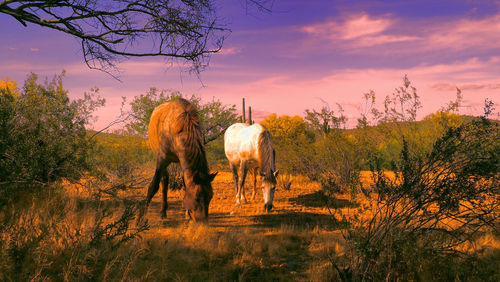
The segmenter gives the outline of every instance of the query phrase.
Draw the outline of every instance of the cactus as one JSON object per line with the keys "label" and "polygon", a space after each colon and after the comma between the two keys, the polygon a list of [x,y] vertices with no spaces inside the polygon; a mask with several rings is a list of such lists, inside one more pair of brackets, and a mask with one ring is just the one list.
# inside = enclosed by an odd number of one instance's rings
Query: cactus
{"label": "cactus", "polygon": [[254,124],[253,123],[252,118],[251,106],[249,106],[249,110],[248,119],[250,125]]}
{"label": "cactus", "polygon": [[245,105],[245,98],[243,98],[242,103],[242,123],[246,123],[245,112],[246,112]]}

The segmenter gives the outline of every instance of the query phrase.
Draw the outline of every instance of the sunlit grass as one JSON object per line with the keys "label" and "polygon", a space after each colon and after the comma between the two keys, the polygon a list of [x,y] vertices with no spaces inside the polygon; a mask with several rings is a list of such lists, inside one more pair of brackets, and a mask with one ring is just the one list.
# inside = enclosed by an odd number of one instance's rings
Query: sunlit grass
{"label": "sunlit grass", "polygon": [[[0,215],[3,222],[10,223],[0,229],[1,248],[0,255],[0,280],[106,280],[242,281],[299,280],[322,281],[338,280],[339,276],[331,261],[341,261],[348,250],[344,237],[346,227],[353,218],[369,218],[372,212],[370,199],[359,193],[354,199],[350,194],[336,195],[332,203],[336,208],[328,206],[318,184],[309,182],[304,176],[294,176],[291,189],[276,191],[275,210],[268,214],[262,211],[263,201],[259,188],[256,200],[239,207],[234,207],[234,192],[232,175],[228,172],[220,172],[213,184],[215,194],[210,207],[210,218],[208,226],[186,221],[182,204],[183,191],[169,191],[170,206],[166,221],[159,218],[161,194],[156,196],[146,217],[150,225],[150,229],[127,241],[116,245],[122,234],[111,240],[95,238],[96,230],[119,218],[125,207],[121,199],[138,202],[142,200],[147,190],[120,191],[116,198],[106,196],[99,199],[93,198],[83,188],[67,184],[62,193],[42,198],[26,199],[23,204],[12,205],[9,212]],[[457,247],[462,252],[479,254],[484,257],[495,256],[500,247],[498,237],[490,233],[485,233],[474,241]],[[96,226],[96,219],[105,209],[112,213],[100,226]],[[371,184],[371,174],[363,171],[361,178],[366,188]],[[132,234],[136,225],[132,223],[127,234]],[[248,199],[252,190],[247,189]]]}

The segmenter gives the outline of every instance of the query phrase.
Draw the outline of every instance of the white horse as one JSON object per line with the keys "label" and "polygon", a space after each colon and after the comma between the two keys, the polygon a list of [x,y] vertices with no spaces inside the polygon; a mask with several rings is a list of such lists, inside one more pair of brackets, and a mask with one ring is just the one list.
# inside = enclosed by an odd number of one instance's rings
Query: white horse
{"label": "white horse", "polygon": [[[237,123],[230,126],[226,131],[224,137],[224,143],[225,153],[230,165],[235,183],[236,197],[236,205],[246,202],[244,187],[245,180],[248,170],[252,170],[254,178],[254,189],[252,195],[252,201],[255,197],[256,191],[256,178],[257,172],[260,172],[264,201],[265,203],[264,208],[268,213],[273,207],[273,200],[276,187],[276,178],[279,172],[275,170],[275,152],[272,146],[270,133],[262,125],[258,124],[249,125],[242,123]],[[239,167],[241,180],[238,180],[238,169]]]}

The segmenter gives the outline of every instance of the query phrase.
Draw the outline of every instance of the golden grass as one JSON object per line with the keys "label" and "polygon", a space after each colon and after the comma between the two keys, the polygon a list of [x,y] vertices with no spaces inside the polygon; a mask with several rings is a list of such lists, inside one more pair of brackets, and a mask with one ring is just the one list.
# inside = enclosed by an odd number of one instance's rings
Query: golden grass
{"label": "golden grass", "polygon": [[[166,221],[160,218],[161,195],[155,195],[146,218],[151,228],[138,237],[114,249],[105,243],[98,248],[89,248],[89,243],[94,219],[97,214],[98,206],[106,206],[115,212],[115,219],[123,209],[123,205],[110,199],[102,199],[100,204],[90,201],[86,192],[67,184],[65,194],[70,200],[62,211],[57,210],[57,203],[45,202],[31,205],[14,224],[36,233],[40,233],[44,224],[53,225],[53,233],[43,241],[43,247],[34,248],[37,266],[33,266],[28,274],[22,277],[37,280],[83,280],[87,279],[102,280],[127,280],[138,281],[149,280],[198,281],[202,280],[213,281],[288,281],[295,280],[324,281],[339,280],[338,274],[330,261],[343,255],[348,251],[340,230],[346,227],[347,221],[355,215],[366,218],[370,217],[370,200],[360,194],[353,200],[350,195],[338,195],[332,200],[324,196],[319,185],[309,182],[304,176],[294,176],[291,190],[276,190],[273,212],[267,214],[263,210],[263,201],[260,189],[255,200],[238,207],[234,206],[234,185],[231,173],[220,171],[213,184],[214,196],[210,206],[209,225],[191,223],[186,220],[182,203],[183,191],[168,191],[169,208]],[[500,241],[493,234],[484,234],[473,243],[460,246],[460,251],[471,252],[482,249],[490,252],[500,249]],[[142,190],[122,191],[119,197],[140,201],[144,199],[147,187]],[[24,235],[0,230],[0,239],[4,242],[21,239]],[[363,172],[360,179],[367,188],[371,182],[371,174]],[[50,266],[41,267],[46,261],[52,261]],[[250,199],[251,189],[247,189],[247,198]],[[50,214],[52,208],[61,214]]]}

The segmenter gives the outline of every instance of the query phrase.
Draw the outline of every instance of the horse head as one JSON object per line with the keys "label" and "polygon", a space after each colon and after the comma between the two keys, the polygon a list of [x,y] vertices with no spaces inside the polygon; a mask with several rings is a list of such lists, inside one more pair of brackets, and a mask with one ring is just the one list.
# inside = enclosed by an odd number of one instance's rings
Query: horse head
{"label": "horse head", "polygon": [[275,193],[277,183],[276,179],[279,173],[279,171],[278,170],[274,172],[271,170],[269,173],[265,173],[261,172],[262,184],[262,188],[265,205],[264,204],[264,209],[266,212],[270,212],[272,210],[273,206],[274,193]]}
{"label": "horse head", "polygon": [[203,222],[208,220],[208,211],[210,202],[213,196],[213,190],[211,184],[218,172],[207,175],[209,176],[203,179],[196,177],[190,182],[186,184],[186,192],[184,198],[184,205],[186,209],[186,213],[188,217],[194,221],[201,221]]}

